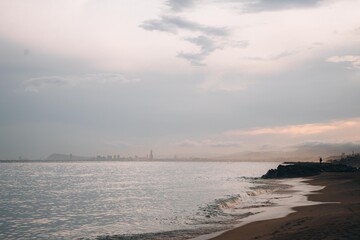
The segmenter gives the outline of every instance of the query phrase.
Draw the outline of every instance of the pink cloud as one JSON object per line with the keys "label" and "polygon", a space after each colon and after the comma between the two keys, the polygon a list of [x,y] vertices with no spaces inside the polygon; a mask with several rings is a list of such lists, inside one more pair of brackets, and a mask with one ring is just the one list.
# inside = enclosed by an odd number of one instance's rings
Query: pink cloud
{"label": "pink cloud", "polygon": [[356,118],[357,119],[344,120],[334,121],[327,123],[319,123],[296,125],[278,126],[274,127],[264,128],[258,128],[247,130],[233,130],[225,132],[225,135],[231,136],[268,135],[312,135],[324,133],[331,131],[348,129],[354,127],[360,127],[360,119]]}

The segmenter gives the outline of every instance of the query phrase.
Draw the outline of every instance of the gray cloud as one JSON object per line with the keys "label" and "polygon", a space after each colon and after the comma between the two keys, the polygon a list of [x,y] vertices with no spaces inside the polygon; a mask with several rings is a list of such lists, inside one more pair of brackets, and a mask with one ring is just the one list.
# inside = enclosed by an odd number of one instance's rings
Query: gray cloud
{"label": "gray cloud", "polygon": [[172,11],[177,12],[181,11],[186,8],[191,7],[194,3],[196,1],[192,0],[168,0],[166,3],[166,5],[168,5]]}
{"label": "gray cloud", "polygon": [[195,38],[187,38],[186,40],[196,45],[201,47],[202,52],[211,52],[216,49],[214,42],[209,38],[205,36],[199,36]]}
{"label": "gray cloud", "polygon": [[180,53],[179,52],[178,57],[183,58],[187,60],[193,65],[198,66],[202,66],[203,64],[202,62],[206,56],[207,56],[217,49],[220,48],[215,45],[215,44],[213,40],[207,37],[202,35],[194,38],[187,38],[186,40],[200,47],[200,52],[196,53]]}
{"label": "gray cloud", "polygon": [[182,58],[188,61],[194,66],[204,66],[206,65],[202,62],[204,59],[208,54],[205,54],[201,52],[199,53],[186,53],[182,52],[178,54],[177,57]]}
{"label": "gray cloud", "polygon": [[147,20],[140,25],[143,29],[151,31],[155,30],[177,34],[179,30],[187,30],[191,31],[200,32],[204,34],[216,36],[228,36],[228,30],[223,27],[213,27],[200,24],[178,17],[174,16],[163,16],[159,19]]}
{"label": "gray cloud", "polygon": [[25,81],[26,89],[27,90],[32,91],[36,91],[43,87],[48,86],[63,86],[69,84],[68,79],[62,77],[56,76],[44,76],[46,77],[42,77],[32,78]]}
{"label": "gray cloud", "polygon": [[[181,31],[187,31],[199,33],[202,35],[197,37],[186,38],[185,40],[196,45],[200,47],[200,52],[196,53],[192,53],[180,52],[177,57],[185,59],[189,61],[193,65],[197,66],[201,66],[205,65],[202,62],[209,54],[217,49],[214,39],[210,39],[210,37],[225,37],[229,35],[229,30],[225,27],[214,27],[201,24],[188,20],[178,16],[167,15],[163,15],[158,19],[153,19],[145,21],[139,26],[145,30],[152,31],[157,31],[168,32],[176,35]],[[165,3],[171,8],[172,12],[179,12],[183,10],[192,6],[197,1],[187,0],[169,0]]]}
{"label": "gray cloud", "polygon": [[95,73],[93,74],[76,75],[68,76],[43,76],[39,77],[31,78],[25,81],[24,82],[25,86],[25,90],[30,91],[38,91],[43,88],[48,87],[55,87],[69,85],[74,85],[83,83],[87,84],[96,83],[94,84],[105,83],[125,83],[136,82],[140,79],[131,79],[127,78],[123,75],[118,73]]}
{"label": "gray cloud", "polygon": [[276,11],[295,8],[303,8],[314,7],[318,5],[323,0],[300,0],[302,1],[296,0],[259,0],[255,1],[245,1],[245,5],[242,9],[246,12],[253,12],[272,11]]}
{"label": "gray cloud", "polygon": [[173,16],[164,16],[157,20],[149,20],[144,22],[140,27],[151,31],[155,30],[177,34],[179,30],[185,30],[199,32],[203,35],[197,37],[187,38],[185,40],[200,47],[200,52],[196,53],[188,53],[180,52],[177,57],[185,59],[189,61],[192,65],[197,66],[201,66],[205,65],[202,62],[208,55],[220,47],[215,45],[215,41],[208,36],[217,37],[224,37],[228,35],[228,30],[224,27],[212,27],[200,24],[177,17]]}
{"label": "gray cloud", "polygon": [[160,20],[156,19],[148,20],[143,22],[140,26],[142,28],[146,30],[151,31],[157,30],[158,31],[169,32],[175,34],[177,34],[178,30],[179,27],[177,25],[165,20],[169,17],[162,17]]}
{"label": "gray cloud", "polygon": [[86,81],[90,81],[102,83],[113,83],[111,82],[118,83],[126,83],[139,82],[140,80],[136,78],[134,79],[125,77],[123,74],[117,73],[96,73],[92,74],[87,74],[83,76],[79,77]]}
{"label": "gray cloud", "polygon": [[[208,0],[204,1],[201,1],[201,3],[206,4],[227,3],[236,4],[240,3],[243,11],[248,12],[278,11],[287,9],[300,8],[306,8],[315,7],[319,5],[324,0],[300,0],[302,1],[296,0],[224,0]],[[167,0],[166,4],[172,11],[176,12],[180,12],[184,10],[194,6],[200,0]]]}

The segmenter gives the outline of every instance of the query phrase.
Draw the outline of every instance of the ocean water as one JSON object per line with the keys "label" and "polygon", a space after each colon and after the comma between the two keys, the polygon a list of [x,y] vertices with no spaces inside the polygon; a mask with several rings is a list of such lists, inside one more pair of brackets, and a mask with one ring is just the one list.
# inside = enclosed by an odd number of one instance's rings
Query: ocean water
{"label": "ocean water", "polygon": [[269,169],[276,167],[279,163],[217,162],[80,162],[58,163],[0,163],[0,239],[99,239],[111,236],[118,239],[187,239],[220,230],[228,229],[242,218],[255,214],[257,207],[269,205],[272,192],[285,186],[274,182],[257,179]]}

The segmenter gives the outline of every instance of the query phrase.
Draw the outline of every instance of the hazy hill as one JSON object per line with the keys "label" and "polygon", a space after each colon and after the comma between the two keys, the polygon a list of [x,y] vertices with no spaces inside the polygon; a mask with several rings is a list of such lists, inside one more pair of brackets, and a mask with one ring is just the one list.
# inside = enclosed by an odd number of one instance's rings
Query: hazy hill
{"label": "hazy hill", "polygon": [[356,154],[344,156],[340,156],[336,159],[333,159],[327,161],[329,162],[338,164],[342,164],[355,167],[360,168],[360,154],[358,153]]}
{"label": "hazy hill", "polygon": [[[325,157],[329,156],[338,156],[344,153],[348,154],[354,151],[360,150],[359,144],[347,143],[340,144],[318,143],[305,143],[300,145],[292,147],[292,150],[285,151],[259,151],[257,152],[253,151],[241,152],[230,154],[217,158],[218,159],[222,159],[234,161],[293,161],[307,162],[308,161],[318,161],[320,156],[327,160],[331,160]],[[337,159],[336,157],[332,157],[331,159]]]}

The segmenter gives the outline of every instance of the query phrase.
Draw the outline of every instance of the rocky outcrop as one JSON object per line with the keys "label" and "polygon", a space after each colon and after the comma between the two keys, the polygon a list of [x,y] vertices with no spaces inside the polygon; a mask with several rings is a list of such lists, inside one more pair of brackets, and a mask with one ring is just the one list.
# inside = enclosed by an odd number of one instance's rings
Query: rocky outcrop
{"label": "rocky outcrop", "polygon": [[262,176],[263,179],[280,178],[285,178],[304,177],[311,176],[319,174],[323,172],[358,172],[359,170],[357,168],[341,164],[322,163],[302,162],[295,163],[288,162],[279,165],[276,169],[270,169],[266,174]]}

